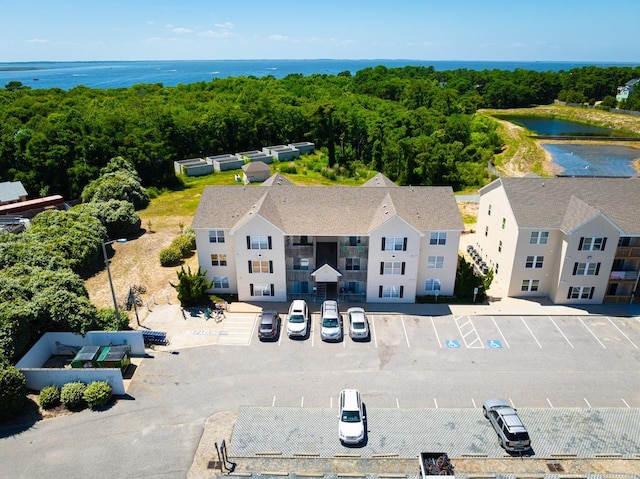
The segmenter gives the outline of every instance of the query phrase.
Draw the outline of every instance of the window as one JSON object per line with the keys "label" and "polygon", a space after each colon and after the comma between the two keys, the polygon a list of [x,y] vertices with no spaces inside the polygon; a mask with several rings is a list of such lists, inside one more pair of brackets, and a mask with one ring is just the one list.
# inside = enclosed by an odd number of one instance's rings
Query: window
{"label": "window", "polygon": [[361,243],[361,237],[359,236],[350,236],[349,238],[348,236],[347,245],[350,246],[359,246]]}
{"label": "window", "polygon": [[588,287],[580,286],[582,287],[575,286],[571,286],[573,287],[569,287],[567,299],[592,299],[594,292],[595,287]]}
{"label": "window", "polygon": [[273,273],[273,261],[261,260],[252,260],[254,261],[249,260],[248,263],[249,273]]}
{"label": "window", "polygon": [[488,206],[488,211],[487,213],[489,217],[491,214],[492,206],[490,203]]}
{"label": "window", "polygon": [[293,269],[296,270],[309,270],[309,266],[310,262],[309,258],[295,257],[293,261]]}
{"label": "window", "polygon": [[581,237],[579,244],[578,250],[587,251],[604,251],[606,242],[606,238],[602,237]]}
{"label": "window", "polygon": [[549,232],[543,231],[532,231],[530,237],[530,244],[536,244],[540,245],[547,244],[549,235]]}
{"label": "window", "polygon": [[210,230],[209,233],[209,242],[212,243],[225,243],[224,231],[222,230]]}
{"label": "window", "polygon": [[294,236],[293,239],[293,244],[296,245],[308,245],[310,244],[308,236]]}
{"label": "window", "polygon": [[382,251],[406,251],[407,243],[407,238],[397,237],[382,237]]}
{"label": "window", "polygon": [[527,256],[525,264],[526,269],[527,268],[541,268],[543,267],[543,263],[544,257],[542,256]]}
{"label": "window", "polygon": [[385,275],[403,275],[405,271],[405,262],[381,262],[380,267],[380,274]]}
{"label": "window", "polygon": [[430,239],[429,244],[432,245],[446,245],[447,233],[445,232],[431,232],[430,235]]}
{"label": "window", "polygon": [[437,291],[435,290],[440,291],[441,287],[441,281],[438,279],[427,279],[425,282],[425,291],[431,291],[429,292]]}
{"label": "window", "polygon": [[274,296],[274,284],[250,284],[250,296]]}
{"label": "window", "polygon": [[600,265],[599,261],[598,263],[593,262],[581,263],[576,262],[574,265],[573,275],[584,276],[590,276],[599,274]]}
{"label": "window", "polygon": [[521,287],[521,291],[526,292],[533,292],[538,291],[539,287],[539,280],[523,280],[522,283]]}
{"label": "window", "polygon": [[227,266],[227,255],[225,254],[211,254],[211,262],[212,266]]}
{"label": "window", "polygon": [[360,258],[356,257],[349,257],[347,258],[346,259],[346,264],[345,269],[349,271],[359,271],[360,269]]}
{"label": "window", "polygon": [[348,282],[350,281],[345,281],[343,286],[344,290],[345,293],[356,294],[360,293],[360,283],[356,281]]}
{"label": "window", "polygon": [[293,284],[293,293],[298,294],[308,294],[309,292],[309,282],[307,281],[294,281]]}
{"label": "window", "polygon": [[434,268],[439,269],[445,268],[444,267],[444,261],[445,257],[443,256],[428,256],[427,264],[427,268],[430,269]]}
{"label": "window", "polygon": [[271,236],[247,236],[247,249],[260,250],[272,249],[272,245]]}
{"label": "window", "polygon": [[498,252],[501,252],[502,250],[502,240],[500,240],[498,246]]}
{"label": "window", "polygon": [[506,222],[506,218],[502,218],[502,226],[501,224],[502,229],[505,229]]}
{"label": "window", "polygon": [[213,280],[213,288],[229,288],[229,277],[225,276],[223,277],[214,277]]}
{"label": "window", "polygon": [[383,285],[379,287],[379,298],[403,298],[403,286],[397,285]]}

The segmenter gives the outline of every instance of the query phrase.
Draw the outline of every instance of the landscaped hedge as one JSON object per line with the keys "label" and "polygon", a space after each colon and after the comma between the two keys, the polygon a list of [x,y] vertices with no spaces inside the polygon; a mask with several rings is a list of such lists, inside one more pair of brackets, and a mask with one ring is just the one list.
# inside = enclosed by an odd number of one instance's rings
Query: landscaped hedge
{"label": "landscaped hedge", "polygon": [[81,382],[72,382],[64,385],[61,391],[61,401],[68,409],[73,410],[82,409],[85,405],[84,393],[87,387],[87,385]]}
{"label": "landscaped hedge", "polygon": [[182,255],[180,249],[172,245],[161,250],[159,254],[160,260],[160,264],[163,266],[176,266],[180,263],[182,259]]}
{"label": "landscaped hedge", "polygon": [[16,367],[11,366],[0,369],[0,420],[13,417],[21,411],[26,402],[26,380],[23,374]]}
{"label": "landscaped hedge", "polygon": [[105,381],[96,381],[89,384],[86,388],[83,395],[84,400],[90,409],[94,410],[103,407],[108,403],[112,396],[112,387]]}

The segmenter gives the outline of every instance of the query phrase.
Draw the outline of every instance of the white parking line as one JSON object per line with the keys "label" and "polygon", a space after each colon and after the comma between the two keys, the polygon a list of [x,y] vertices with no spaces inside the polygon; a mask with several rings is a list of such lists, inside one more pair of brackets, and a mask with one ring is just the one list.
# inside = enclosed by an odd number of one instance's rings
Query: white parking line
{"label": "white parking line", "polygon": [[276,401],[276,397],[274,394],[272,402],[272,407],[275,407]]}
{"label": "white parking line", "polygon": [[504,343],[507,348],[510,348],[510,346],[507,341],[503,333],[499,327],[493,316],[491,318],[502,339]]}
{"label": "white parking line", "polygon": [[586,324],[581,317],[578,317],[579,320],[585,328],[596,340],[602,347],[602,348],[606,349],[606,347],[600,340]]}
{"label": "white parking line", "polygon": [[638,347],[621,329],[610,319],[612,318],[607,317],[608,321],[625,337],[634,348],[638,349]]}
{"label": "white parking line", "polygon": [[[483,344],[475,327],[469,316],[465,316],[455,317],[454,315],[454,320],[463,339],[467,348],[484,348],[484,344]],[[466,321],[462,320],[463,318],[467,318]],[[468,342],[467,339],[470,335],[470,339]]]}
{"label": "white parking line", "polygon": [[399,404],[399,400],[397,397],[396,400],[396,406],[399,410],[400,406]]}
{"label": "white parking line", "polygon": [[473,408],[476,408],[477,407],[474,399],[472,397],[471,399],[473,406]]}
{"label": "white parking line", "polygon": [[300,406],[301,408],[304,407],[304,396],[302,396],[301,399],[301,404]]}
{"label": "white parking line", "polygon": [[407,332],[405,325],[403,316],[401,314],[401,322],[403,329],[407,346],[410,350],[410,344]]}
{"label": "white parking line", "polygon": [[430,318],[432,325],[439,347],[441,348],[443,347],[441,342],[432,316]]}
{"label": "white parking line", "polygon": [[330,408],[333,408],[333,396],[331,396],[330,399]]}
{"label": "white parking line", "polygon": [[583,398],[588,407],[590,408],[592,407],[588,400],[585,398]]}
{"label": "white parking line", "polygon": [[567,337],[559,327],[556,323],[553,318],[549,316],[550,321],[553,323],[556,328],[564,338],[573,350],[574,349],[575,349],[573,345]]}
{"label": "white parking line", "polygon": [[371,316],[371,323],[374,342],[374,344],[376,348],[378,347],[377,343],[377,339],[375,331],[375,316]]}
{"label": "white parking line", "polygon": [[622,401],[628,409],[629,407],[630,409],[630,405],[623,399],[625,398],[621,398]]}
{"label": "white parking line", "polygon": [[534,334],[525,321],[523,317],[520,317],[521,320],[530,333],[533,338],[540,348],[542,348],[542,346]]}
{"label": "white parking line", "polygon": [[438,409],[438,405],[437,400],[438,399],[434,398],[434,404],[436,409]]}
{"label": "white parking line", "polygon": [[553,406],[550,400],[548,399],[550,398],[546,398],[547,401],[550,407],[553,408]]}

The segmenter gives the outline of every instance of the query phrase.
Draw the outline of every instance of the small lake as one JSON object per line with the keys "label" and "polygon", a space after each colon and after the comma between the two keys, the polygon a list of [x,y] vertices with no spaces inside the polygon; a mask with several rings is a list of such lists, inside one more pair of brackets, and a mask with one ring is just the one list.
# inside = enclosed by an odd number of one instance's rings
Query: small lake
{"label": "small lake", "polygon": [[621,136],[630,136],[605,127],[600,127],[553,118],[523,116],[515,115],[497,115],[498,118],[522,126],[531,131],[539,135],[558,136],[606,136],[610,137]]}
{"label": "small lake", "polygon": [[554,163],[563,169],[561,175],[580,176],[618,176],[622,177],[637,176],[638,172],[634,169],[632,160],[640,158],[640,149],[617,145],[579,144],[542,144],[543,148],[552,155]]}

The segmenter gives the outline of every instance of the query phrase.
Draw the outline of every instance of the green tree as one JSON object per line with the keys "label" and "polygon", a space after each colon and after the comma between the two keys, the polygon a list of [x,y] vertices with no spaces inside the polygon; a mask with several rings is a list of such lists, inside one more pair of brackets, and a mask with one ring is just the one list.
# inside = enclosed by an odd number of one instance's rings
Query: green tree
{"label": "green tree", "polygon": [[170,283],[176,290],[178,294],[178,298],[184,308],[200,304],[206,301],[206,291],[212,287],[212,282],[206,282],[205,272],[201,272],[200,266],[195,273],[192,273],[190,267],[185,271],[184,266],[177,272],[178,280],[177,284]]}
{"label": "green tree", "polygon": [[133,177],[125,170],[119,170],[114,172],[106,173],[90,183],[85,187],[81,195],[83,202],[106,202],[110,200],[117,200],[126,201],[132,203],[137,210],[146,207],[149,203],[150,199],[148,194],[137,179]]}
{"label": "green tree", "polygon": [[141,218],[136,212],[132,203],[122,200],[113,199],[106,201],[94,201],[74,206],[72,209],[81,213],[90,215],[99,219],[102,224],[106,229],[106,234],[108,238],[122,238],[136,235],[139,232],[141,224]]}
{"label": "green tree", "polygon": [[0,368],[0,420],[11,418],[19,414],[25,406],[27,390],[26,385],[26,380],[23,374],[16,368],[12,366]]}

